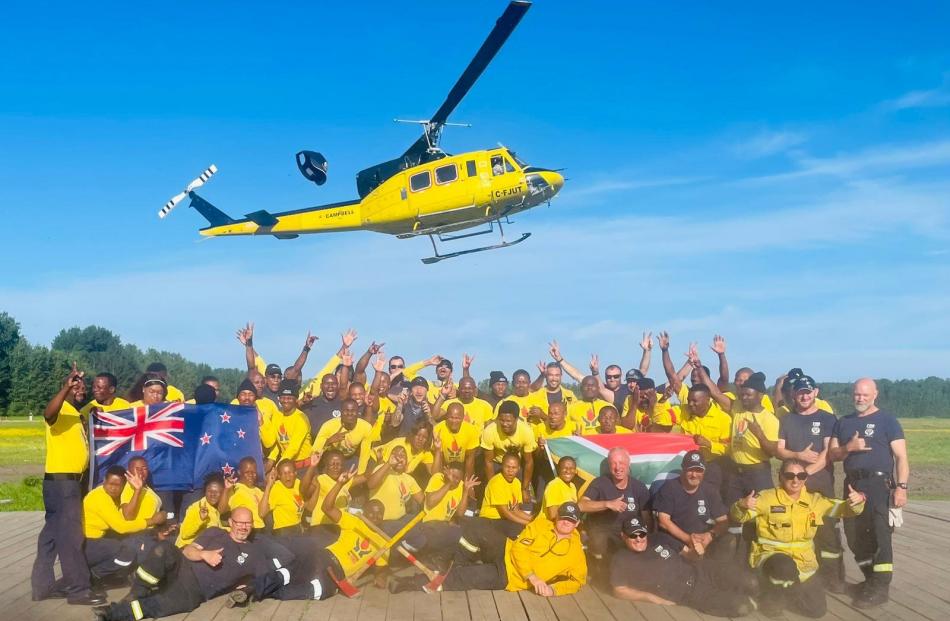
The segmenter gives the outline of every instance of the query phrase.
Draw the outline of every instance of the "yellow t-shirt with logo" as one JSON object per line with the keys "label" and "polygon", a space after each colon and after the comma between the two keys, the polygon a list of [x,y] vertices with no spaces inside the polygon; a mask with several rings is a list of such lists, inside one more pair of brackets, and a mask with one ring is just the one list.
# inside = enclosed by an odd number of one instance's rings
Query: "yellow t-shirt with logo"
{"label": "yellow t-shirt with logo", "polygon": [[[442,521],[446,522],[451,521],[462,500],[463,494],[465,493],[464,486],[461,482],[454,488],[449,490],[437,504],[430,509],[426,509],[422,522],[438,521]],[[431,478],[425,489],[426,495],[439,491],[445,484],[445,476],[441,473],[436,473]]]}
{"label": "yellow t-shirt with logo", "polygon": [[346,432],[342,440],[331,445],[325,444],[329,438],[344,429],[340,418],[329,420],[322,425],[313,441],[313,452],[322,452],[329,449],[337,449],[342,453],[345,459],[349,459],[358,453],[358,472],[365,472],[371,453],[370,448],[371,436],[373,430],[371,424],[362,419],[357,419],[353,429]]}
{"label": "yellow t-shirt with logo", "polygon": [[523,501],[523,496],[521,483],[516,477],[509,483],[500,472],[492,477],[486,486],[483,501],[478,516],[490,519],[502,519],[501,515],[498,510],[498,506],[503,506],[510,510],[518,509]]}
{"label": "yellow t-shirt with logo", "polygon": [[[158,494],[148,487],[144,487],[137,512],[134,514],[133,519],[138,519],[147,520],[151,518],[161,509],[162,505],[161,499]],[[131,485],[126,484],[123,489],[120,496],[120,506],[130,502],[134,494],[134,490]]]}
{"label": "yellow t-shirt with logo", "polygon": [[239,507],[244,507],[251,511],[253,519],[253,525],[255,529],[262,529],[265,525],[259,513],[259,507],[260,501],[263,497],[263,490],[256,487],[251,487],[239,482],[233,486],[229,500],[229,509],[232,511]]}
{"label": "yellow t-shirt with logo", "polygon": [[61,474],[81,474],[87,469],[89,461],[89,450],[85,424],[80,414],[72,404],[64,401],[54,423],[44,425],[46,445],[45,472]]}
{"label": "yellow t-shirt with logo", "polygon": [[549,507],[557,507],[566,502],[577,502],[577,489],[573,483],[569,484],[557,477],[546,485],[542,500],[542,507],[536,519],[541,519],[548,520],[547,511]]}
{"label": "yellow t-shirt with logo", "polygon": [[531,392],[529,395],[531,401],[530,405],[539,407],[546,416],[549,406],[548,394],[553,394],[560,392],[561,396],[561,400],[569,409],[572,402],[577,400],[575,394],[571,390],[566,388],[562,385],[555,391],[550,393],[545,386],[536,391]]}
{"label": "yellow t-shirt with logo", "polygon": [[304,502],[300,490],[300,481],[295,479],[292,487],[288,488],[279,480],[272,485],[268,499],[268,503],[273,519],[273,525],[274,529],[300,525],[304,506]]}
{"label": "yellow t-shirt with logo", "polygon": [[527,457],[537,449],[537,442],[529,424],[519,419],[516,424],[514,432],[510,435],[503,434],[496,420],[489,424],[482,433],[481,440],[481,449],[492,452],[495,463],[501,463],[506,452],[520,452],[523,457]]}
{"label": "yellow t-shirt with logo", "polygon": [[[191,543],[206,529],[210,527],[214,527],[223,528],[223,527],[218,509],[204,498],[202,498],[188,506],[179,528],[179,533],[175,544],[178,548],[182,548]],[[202,520],[200,514],[200,510],[202,506],[206,508],[208,516],[206,520]]]}
{"label": "yellow t-shirt with logo", "polygon": [[100,485],[87,494],[83,500],[83,524],[84,536],[88,539],[100,539],[110,532],[122,535],[140,532],[148,527],[145,519],[128,520],[124,518],[120,508]]}
{"label": "yellow t-shirt with logo", "polygon": [[[336,557],[345,576],[349,577],[358,569],[366,557],[374,554],[379,550],[387,547],[387,540],[368,527],[361,519],[344,511],[338,524],[341,531],[339,536],[335,542],[325,548]],[[388,552],[376,562],[377,566],[385,566]]]}
{"label": "yellow t-shirt with logo", "polygon": [[392,400],[385,396],[379,397],[379,407],[376,420],[374,421],[371,437],[371,443],[377,443],[381,441],[382,437],[383,427],[385,423],[385,419],[387,415],[392,415],[396,410],[396,405]]}
{"label": "yellow t-shirt with logo", "polygon": [[453,433],[448,427],[446,421],[441,421],[433,428],[433,434],[440,442],[444,465],[453,462],[460,462],[464,463],[469,452],[476,450],[479,446],[481,432],[473,424],[463,421],[457,433]]}
{"label": "yellow t-shirt with logo", "polygon": [[274,420],[274,426],[277,433],[277,446],[281,458],[296,461],[307,459],[312,455],[312,448],[310,436],[311,432],[309,420],[299,409],[295,409],[290,414],[286,414],[282,411],[278,411],[278,415]]}
{"label": "yellow t-shirt with logo", "polygon": [[753,465],[769,461],[770,457],[762,448],[758,439],[749,429],[750,422],[754,420],[759,424],[766,439],[777,442],[779,429],[779,420],[771,411],[764,409],[756,413],[745,411],[734,412],[732,416],[730,455],[734,463],[741,465]]}
{"label": "yellow t-shirt with logo", "polygon": [[[774,412],[774,407],[770,398],[768,394],[762,394],[760,402],[761,406],[766,410],[770,412]],[[735,393],[731,391],[727,391],[722,394],[732,401],[736,402],[738,399]]]}
{"label": "yellow t-shirt with logo", "polygon": [[[317,476],[317,481],[319,488],[319,496],[310,516],[310,526],[334,524],[325,514],[322,507],[323,501],[336,484],[336,480],[324,473]],[[350,490],[352,481],[347,481],[340,490],[336,499],[334,506],[345,514],[347,510],[350,498]]]}
{"label": "yellow t-shirt with logo", "polygon": [[493,412],[494,414],[493,419],[497,417],[501,403],[505,401],[512,401],[519,405],[520,413],[520,418],[524,421],[529,421],[530,408],[534,405],[534,399],[531,392],[527,395],[522,397],[514,394],[509,395],[499,401],[495,406]]}
{"label": "yellow t-shirt with logo", "polygon": [[450,405],[456,403],[462,405],[465,413],[464,418],[465,422],[475,425],[478,429],[482,428],[495,418],[495,411],[488,402],[476,397],[471,403],[466,404],[462,402],[457,398],[445,401],[441,407],[443,414],[447,412]]}
{"label": "yellow t-shirt with logo", "polygon": [[700,449],[705,459],[709,460],[724,455],[730,443],[732,422],[729,416],[712,402],[705,416],[700,417],[687,414],[681,423],[681,428],[684,434],[691,435],[698,435],[710,441],[711,448],[704,447]]}
{"label": "yellow t-shirt with logo", "polygon": [[[638,408],[637,413],[637,423],[646,426],[652,423],[656,425],[670,427],[677,424],[681,421],[681,408],[675,404],[665,401],[657,401],[654,405],[653,410],[649,415],[644,411]],[[626,417],[630,411],[630,401],[629,397],[624,403],[623,410],[621,414],[621,418]]]}
{"label": "yellow t-shirt with logo", "polygon": [[598,424],[598,417],[602,407],[613,406],[613,404],[598,398],[591,402],[580,400],[575,400],[568,406],[567,417],[581,427],[582,434],[589,435]]}
{"label": "yellow t-shirt with logo", "polygon": [[390,520],[399,519],[406,515],[406,505],[410,498],[422,491],[418,484],[412,476],[405,472],[400,474],[390,470],[379,487],[370,490],[370,499],[380,500],[384,507],[384,520]]}

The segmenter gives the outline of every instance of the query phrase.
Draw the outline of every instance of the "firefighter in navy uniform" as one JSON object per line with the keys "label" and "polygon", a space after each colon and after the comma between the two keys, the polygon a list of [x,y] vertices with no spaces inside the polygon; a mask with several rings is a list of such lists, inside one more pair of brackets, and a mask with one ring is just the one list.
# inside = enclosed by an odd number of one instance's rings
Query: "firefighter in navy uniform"
{"label": "firefighter in navy uniform", "polygon": [[[45,472],[42,491],[46,513],[44,526],[37,539],[37,555],[33,566],[31,580],[33,602],[49,598],[65,597],[70,604],[95,605],[105,603],[105,594],[93,592],[90,585],[90,573],[83,551],[83,508],[82,479],[88,465],[88,447],[84,422],[78,409],[84,400],[86,393],[83,377],[74,365],[59,391],[48,403],[44,412],[46,443]],[[58,555],[63,577],[55,581],[54,564]]]}
{"label": "firefighter in navy uniform", "polygon": [[[819,390],[811,376],[803,375],[793,381],[791,411],[780,419],[777,447],[777,456],[781,459],[798,459],[806,463],[807,479],[805,486],[807,491],[819,493],[828,498],[835,498],[833,462],[828,457],[831,436],[837,420],[834,415],[819,409],[817,402]],[[818,529],[815,539],[821,581],[829,592],[843,593],[845,589],[843,551],[837,520],[828,518]]]}
{"label": "firefighter in navy uniform", "polygon": [[855,382],[853,389],[854,413],[839,419],[834,431],[829,452],[833,460],[844,460],[845,486],[852,486],[867,496],[868,504],[864,513],[857,519],[845,524],[845,532],[848,543],[866,580],[855,589],[853,605],[858,608],[868,608],[887,602],[893,570],[892,528],[889,521],[891,505],[898,509],[907,502],[907,486],[910,472],[903,429],[894,416],[877,408],[875,402],[878,394],[875,381],[865,378]]}
{"label": "firefighter in navy uniform", "polygon": [[759,610],[767,616],[778,617],[786,607],[806,617],[817,618],[823,616],[828,608],[822,579],[814,577],[819,567],[815,551],[814,540],[818,529],[828,517],[853,517],[864,510],[865,496],[852,488],[848,488],[848,500],[828,498],[821,494],[807,491],[805,484],[810,475],[806,470],[806,463],[796,459],[784,460],[779,471],[780,486],[763,492],[757,496],[754,492],[736,502],[731,509],[731,518],[738,523],[751,522],[755,527],[756,539],[752,542],[749,565],[760,572],[760,587]]}

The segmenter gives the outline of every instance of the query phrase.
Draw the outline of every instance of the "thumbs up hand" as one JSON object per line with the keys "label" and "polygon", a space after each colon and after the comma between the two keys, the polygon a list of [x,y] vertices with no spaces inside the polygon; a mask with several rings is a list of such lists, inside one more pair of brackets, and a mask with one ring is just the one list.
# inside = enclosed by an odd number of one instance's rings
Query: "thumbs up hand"
{"label": "thumbs up hand", "polygon": [[850,506],[854,507],[866,501],[866,495],[857,491],[850,485],[848,485],[848,501]]}
{"label": "thumbs up hand", "polygon": [[756,493],[753,489],[748,495],[739,500],[739,506],[743,509],[747,510],[752,511],[756,510],[757,506],[757,497]]}
{"label": "thumbs up hand", "polygon": [[873,450],[869,446],[868,448],[864,437],[860,436],[858,431],[855,432],[851,439],[847,443],[845,448],[850,452],[860,452]]}

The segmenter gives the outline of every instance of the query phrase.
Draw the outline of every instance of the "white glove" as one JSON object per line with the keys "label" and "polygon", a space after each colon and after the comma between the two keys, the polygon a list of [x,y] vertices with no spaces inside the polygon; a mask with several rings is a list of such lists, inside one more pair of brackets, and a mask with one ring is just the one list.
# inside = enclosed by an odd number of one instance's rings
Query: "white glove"
{"label": "white glove", "polygon": [[902,508],[890,507],[889,510],[889,525],[894,528],[902,527],[903,522],[903,515]]}

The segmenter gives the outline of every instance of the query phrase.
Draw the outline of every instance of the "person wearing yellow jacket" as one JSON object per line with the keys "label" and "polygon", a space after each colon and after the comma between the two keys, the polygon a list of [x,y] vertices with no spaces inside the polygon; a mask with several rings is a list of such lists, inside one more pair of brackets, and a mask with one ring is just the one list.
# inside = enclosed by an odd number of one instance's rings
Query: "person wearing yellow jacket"
{"label": "person wearing yellow jacket", "polygon": [[824,587],[820,580],[812,579],[818,568],[814,545],[815,534],[826,518],[847,518],[860,514],[864,510],[865,496],[849,486],[847,500],[828,498],[819,493],[806,491],[805,485],[808,475],[805,463],[796,459],[783,460],[780,470],[780,486],[763,492],[757,496],[754,492],[736,502],[731,509],[731,518],[738,523],[754,522],[757,539],[752,542],[749,561],[751,566],[760,571],[761,593],[759,607],[768,616],[777,616],[786,607],[804,616],[815,618],[823,616],[827,608]]}
{"label": "person wearing yellow jacket", "polygon": [[[441,590],[451,591],[470,590],[500,590],[515,591],[532,590],[542,598],[577,593],[587,580],[587,563],[577,528],[581,512],[576,502],[566,502],[559,507],[555,522],[537,520],[528,525],[515,540],[510,540],[501,535],[496,544],[482,550],[482,564],[465,564],[456,557],[456,562],[445,577]],[[420,588],[428,579],[424,576],[414,576],[392,581],[388,587],[392,593]]]}

